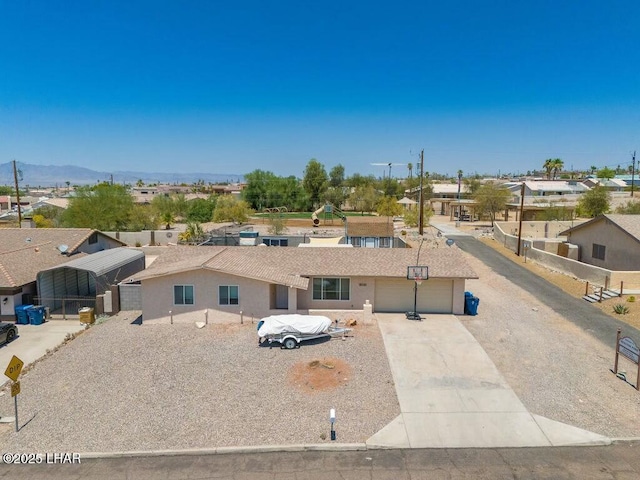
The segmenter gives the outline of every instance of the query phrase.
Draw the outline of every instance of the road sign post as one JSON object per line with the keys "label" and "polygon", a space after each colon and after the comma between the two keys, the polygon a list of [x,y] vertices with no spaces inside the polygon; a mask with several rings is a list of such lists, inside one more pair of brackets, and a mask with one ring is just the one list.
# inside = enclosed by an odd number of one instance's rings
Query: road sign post
{"label": "road sign post", "polygon": [[14,399],[15,417],[15,430],[17,433],[19,429],[18,425],[18,408],[17,397],[20,392],[20,383],[18,379],[24,365],[24,362],[14,355],[10,361],[5,371],[5,375],[13,381],[11,388],[11,394]]}

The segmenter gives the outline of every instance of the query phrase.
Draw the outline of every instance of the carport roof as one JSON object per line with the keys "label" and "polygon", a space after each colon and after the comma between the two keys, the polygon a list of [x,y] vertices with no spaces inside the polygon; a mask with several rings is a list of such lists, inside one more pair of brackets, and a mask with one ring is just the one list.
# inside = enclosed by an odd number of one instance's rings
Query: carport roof
{"label": "carport roof", "polygon": [[133,280],[143,280],[196,269],[206,269],[306,289],[308,285],[308,277],[318,276],[371,277],[406,278],[408,266],[420,264],[429,267],[429,277],[434,278],[479,278],[474,270],[470,267],[457,247],[448,247],[422,250],[417,264],[417,249],[334,248],[314,249],[305,249],[293,247],[187,247],[177,246],[170,248],[147,269],[135,275]]}
{"label": "carport roof", "polygon": [[87,271],[94,273],[97,277],[119,268],[133,261],[144,257],[144,253],[141,251],[124,247],[119,247],[98,252],[78,258],[72,260],[41,271],[42,272],[53,270],[60,268],[69,268]]}

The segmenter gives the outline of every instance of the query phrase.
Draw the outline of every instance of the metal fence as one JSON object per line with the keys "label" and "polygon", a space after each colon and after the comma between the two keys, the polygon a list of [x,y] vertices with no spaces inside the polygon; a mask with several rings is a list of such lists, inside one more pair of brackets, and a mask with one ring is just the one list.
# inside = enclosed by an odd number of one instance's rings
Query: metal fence
{"label": "metal fence", "polygon": [[86,307],[96,309],[96,297],[67,296],[63,297],[36,297],[33,298],[34,305],[39,305],[44,306],[49,317],[53,316],[60,317],[64,319],[70,318],[77,319],[79,316],[79,310]]}

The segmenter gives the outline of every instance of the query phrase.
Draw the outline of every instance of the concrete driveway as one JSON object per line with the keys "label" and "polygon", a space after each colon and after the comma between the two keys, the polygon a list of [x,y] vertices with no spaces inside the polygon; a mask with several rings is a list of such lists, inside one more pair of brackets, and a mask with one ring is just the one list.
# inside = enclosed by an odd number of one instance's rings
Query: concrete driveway
{"label": "concrete driveway", "polygon": [[[18,325],[19,334],[17,338],[10,343],[0,347],[0,373],[4,374],[7,365],[14,354],[19,358],[27,365],[37,360],[46,354],[47,350],[51,350],[63,343],[67,335],[83,330],[86,327],[77,320],[50,320],[40,325]],[[0,379],[0,386],[10,379],[3,375]]]}
{"label": "concrete driveway", "polygon": [[402,413],[383,429],[367,440],[367,445],[373,447],[427,448],[518,447],[608,444],[608,438],[571,426],[529,413],[480,345],[454,315],[425,315],[423,321],[410,321],[400,314],[376,314],[383,337]]}

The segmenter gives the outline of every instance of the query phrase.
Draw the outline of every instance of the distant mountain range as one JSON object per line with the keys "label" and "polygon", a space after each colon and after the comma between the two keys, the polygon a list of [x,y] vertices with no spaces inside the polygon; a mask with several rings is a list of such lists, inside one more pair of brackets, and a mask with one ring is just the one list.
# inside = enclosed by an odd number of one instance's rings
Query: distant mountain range
{"label": "distant mountain range", "polygon": [[[17,162],[17,167],[21,174],[20,184],[35,187],[43,187],[64,186],[68,181],[72,185],[83,185],[112,180],[116,183],[134,184],[140,179],[146,184],[154,183],[175,184],[185,183],[190,184],[201,180],[207,183],[234,183],[243,181],[243,176],[238,174],[186,173],[160,173],[125,171],[101,172],[82,167],[72,166],[36,165]],[[14,185],[13,162],[0,164],[0,185]]]}

